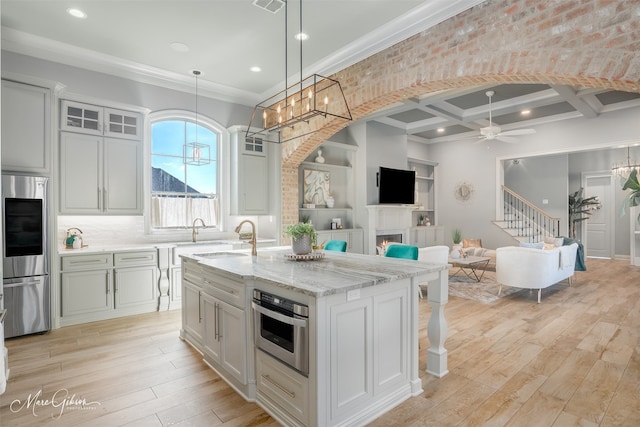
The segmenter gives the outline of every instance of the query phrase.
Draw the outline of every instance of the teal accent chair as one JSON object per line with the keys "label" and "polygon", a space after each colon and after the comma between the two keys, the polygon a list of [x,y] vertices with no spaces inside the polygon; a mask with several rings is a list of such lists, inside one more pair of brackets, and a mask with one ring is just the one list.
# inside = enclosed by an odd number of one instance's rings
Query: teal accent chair
{"label": "teal accent chair", "polygon": [[329,250],[333,251],[346,252],[347,246],[347,242],[342,240],[330,240],[326,242],[324,246],[324,250]]}
{"label": "teal accent chair", "polygon": [[393,245],[388,246],[386,250],[385,255],[387,257],[401,258],[414,260],[418,260],[418,253],[419,255],[418,247],[410,245],[391,244]]}

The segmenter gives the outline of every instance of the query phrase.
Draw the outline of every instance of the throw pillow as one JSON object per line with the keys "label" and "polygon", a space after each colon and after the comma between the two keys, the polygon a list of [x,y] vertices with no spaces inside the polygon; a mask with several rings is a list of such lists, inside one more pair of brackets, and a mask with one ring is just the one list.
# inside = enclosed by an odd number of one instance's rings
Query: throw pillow
{"label": "throw pillow", "polygon": [[564,238],[560,237],[545,237],[544,242],[545,243],[549,244],[553,244],[556,248],[557,247],[563,246],[564,242]]}
{"label": "throw pillow", "polygon": [[539,249],[543,249],[544,245],[544,243],[542,242],[521,242],[520,245],[520,247],[530,248]]}
{"label": "throw pillow", "polygon": [[463,239],[463,248],[474,247],[482,247],[482,244],[481,239]]}
{"label": "throw pillow", "polygon": [[543,244],[543,249],[546,250],[552,250],[556,249],[556,246],[554,244],[544,243]]}

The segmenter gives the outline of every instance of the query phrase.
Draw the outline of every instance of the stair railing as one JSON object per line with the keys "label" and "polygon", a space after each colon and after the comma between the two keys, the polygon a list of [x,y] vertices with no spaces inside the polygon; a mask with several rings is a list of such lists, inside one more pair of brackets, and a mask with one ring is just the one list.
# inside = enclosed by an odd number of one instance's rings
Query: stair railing
{"label": "stair railing", "polygon": [[549,236],[553,237],[558,236],[560,228],[560,218],[553,217],[507,187],[503,185],[503,196],[504,220],[507,224],[507,227],[514,231],[516,236],[525,238],[530,242],[538,242],[543,238]]}

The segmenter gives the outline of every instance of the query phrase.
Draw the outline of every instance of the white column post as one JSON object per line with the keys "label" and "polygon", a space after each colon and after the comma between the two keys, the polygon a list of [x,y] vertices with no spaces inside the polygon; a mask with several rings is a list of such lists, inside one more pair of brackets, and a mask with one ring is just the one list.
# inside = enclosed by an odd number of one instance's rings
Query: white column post
{"label": "white column post", "polygon": [[428,286],[428,301],[432,308],[432,311],[427,330],[430,346],[427,352],[427,373],[431,374],[437,377],[442,377],[448,373],[447,356],[447,351],[444,346],[447,335],[448,327],[444,312],[444,307],[448,302],[448,270],[440,270],[438,280],[429,281]]}

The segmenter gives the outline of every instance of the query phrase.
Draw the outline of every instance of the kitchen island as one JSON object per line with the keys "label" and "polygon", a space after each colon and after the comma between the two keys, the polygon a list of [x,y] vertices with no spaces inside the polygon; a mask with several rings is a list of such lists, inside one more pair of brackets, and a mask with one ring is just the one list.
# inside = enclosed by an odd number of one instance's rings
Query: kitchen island
{"label": "kitchen island", "polygon": [[[405,400],[422,392],[418,363],[419,298],[418,284],[429,282],[429,302],[433,308],[428,328],[430,346],[427,352],[427,372],[439,377],[447,374],[447,353],[444,347],[447,329],[443,311],[447,300],[447,266],[366,255],[319,251],[320,260],[294,261],[286,259],[290,247],[261,249],[255,258],[243,250],[182,256],[183,288],[183,325],[180,336],[201,351],[205,361],[248,400],[255,401],[283,425],[325,426],[366,424]],[[252,302],[255,290],[308,307],[303,357],[308,358],[308,370],[298,370],[254,346],[254,333],[261,328],[260,315]]]}

